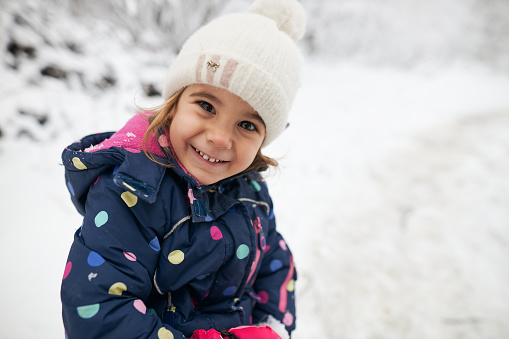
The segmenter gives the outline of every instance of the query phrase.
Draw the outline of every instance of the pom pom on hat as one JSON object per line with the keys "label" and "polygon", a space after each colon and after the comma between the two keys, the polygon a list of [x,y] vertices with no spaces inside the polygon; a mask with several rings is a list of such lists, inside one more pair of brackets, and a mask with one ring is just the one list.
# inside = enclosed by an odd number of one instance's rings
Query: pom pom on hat
{"label": "pom pom on hat", "polygon": [[287,0],[258,0],[250,7],[250,12],[260,14],[274,20],[280,30],[285,32],[295,41],[301,40],[305,32],[305,13],[301,4],[294,0],[289,1]]}
{"label": "pom pom on hat", "polygon": [[184,44],[176,59],[170,67],[163,90],[163,96],[167,99],[184,87],[198,83],[206,84],[225,89],[241,98],[255,109],[265,123],[266,133],[263,147],[267,146],[285,129],[289,112],[300,83],[301,56],[295,42],[303,36],[305,28],[305,14],[302,5],[296,0],[257,0],[252,6],[250,12],[225,15],[214,20],[197,30]]}

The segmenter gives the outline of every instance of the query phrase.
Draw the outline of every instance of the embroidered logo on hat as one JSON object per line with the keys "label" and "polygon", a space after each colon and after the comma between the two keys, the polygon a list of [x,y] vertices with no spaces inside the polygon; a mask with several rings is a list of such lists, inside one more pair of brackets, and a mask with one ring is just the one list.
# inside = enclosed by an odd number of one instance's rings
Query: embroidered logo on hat
{"label": "embroidered logo on hat", "polygon": [[216,63],[211,60],[209,62],[208,60],[207,66],[208,64],[207,68],[212,70],[213,72],[217,71],[217,68],[221,65],[218,63]]}

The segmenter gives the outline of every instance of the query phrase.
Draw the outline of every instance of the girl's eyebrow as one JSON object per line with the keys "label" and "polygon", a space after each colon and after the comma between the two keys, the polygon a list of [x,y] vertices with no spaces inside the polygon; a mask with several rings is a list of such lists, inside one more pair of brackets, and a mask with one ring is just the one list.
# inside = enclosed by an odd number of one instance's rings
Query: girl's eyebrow
{"label": "girl's eyebrow", "polygon": [[221,106],[223,106],[223,104],[221,100],[219,98],[208,92],[198,91],[199,92],[194,92],[189,95],[192,97],[203,97],[215,102],[217,104]]}

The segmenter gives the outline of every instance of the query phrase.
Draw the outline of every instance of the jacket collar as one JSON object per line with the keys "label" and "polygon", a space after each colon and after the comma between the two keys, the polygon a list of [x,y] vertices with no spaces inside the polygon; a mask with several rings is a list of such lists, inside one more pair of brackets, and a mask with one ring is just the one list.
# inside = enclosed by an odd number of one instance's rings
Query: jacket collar
{"label": "jacket collar", "polygon": [[63,164],[66,168],[66,177],[73,202],[80,213],[84,213],[84,207],[89,188],[100,175],[114,167],[114,175],[113,179],[115,184],[128,190],[139,198],[150,203],[155,203],[162,182],[167,170],[174,173],[190,204],[191,218],[193,222],[210,221],[218,218],[239,202],[238,197],[245,197],[253,200],[255,191],[250,185],[252,181],[258,181],[262,179],[258,173],[240,174],[223,180],[211,185],[199,185],[195,178],[188,174],[172,155],[164,156],[155,155],[156,160],[165,165],[170,165],[170,168],[157,164],[146,156],[143,151],[131,148],[116,147],[116,146],[91,152],[82,151],[91,145],[98,145],[113,136],[111,132],[88,136],[66,148],[62,155]]}

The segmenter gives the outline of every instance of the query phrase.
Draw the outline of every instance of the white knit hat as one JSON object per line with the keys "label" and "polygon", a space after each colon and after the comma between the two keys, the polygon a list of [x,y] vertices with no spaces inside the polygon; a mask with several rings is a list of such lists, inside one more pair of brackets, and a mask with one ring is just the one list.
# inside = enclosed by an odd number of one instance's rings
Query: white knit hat
{"label": "white knit hat", "polygon": [[214,20],[196,31],[185,43],[175,61],[169,70],[163,92],[164,99],[168,99],[183,87],[196,83],[208,84],[225,89],[235,94],[252,106],[262,118],[266,126],[266,136],[263,146],[268,145],[286,128],[289,111],[300,83],[301,56],[295,42],[303,36],[305,28],[305,14],[302,5],[295,0],[256,0],[248,13],[229,14]]}

